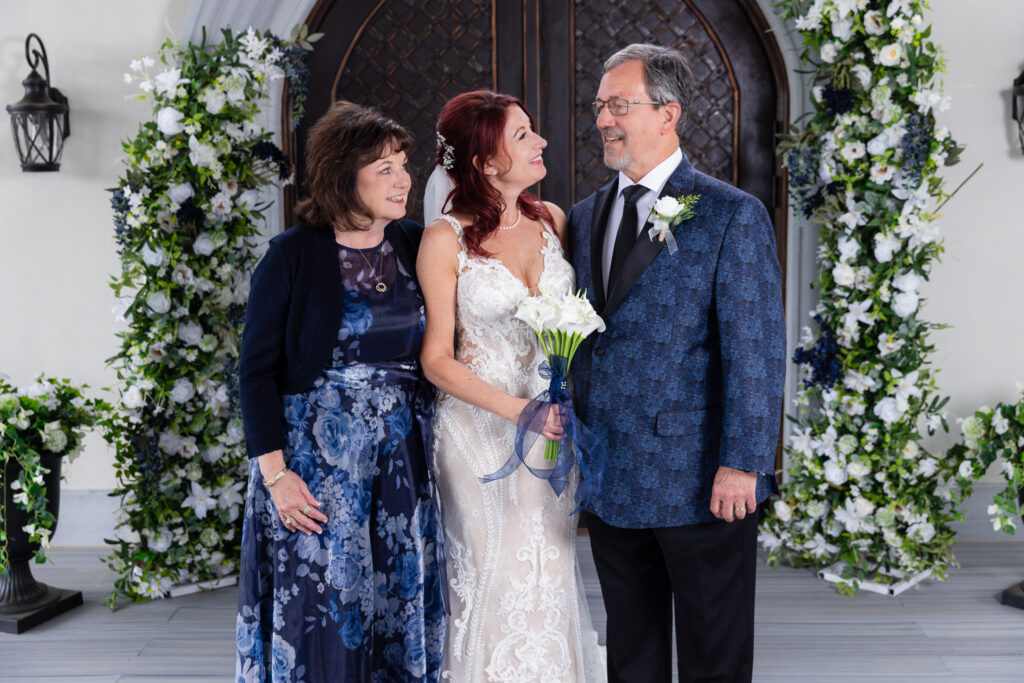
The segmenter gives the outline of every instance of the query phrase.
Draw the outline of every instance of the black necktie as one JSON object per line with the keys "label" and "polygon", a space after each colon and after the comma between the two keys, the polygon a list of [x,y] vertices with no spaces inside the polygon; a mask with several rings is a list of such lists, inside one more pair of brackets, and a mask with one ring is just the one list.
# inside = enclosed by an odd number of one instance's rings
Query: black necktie
{"label": "black necktie", "polygon": [[649,189],[636,183],[623,190],[624,203],[623,210],[615,240],[608,278],[606,292],[611,292],[613,286],[620,275],[628,255],[636,240],[638,228],[637,202]]}

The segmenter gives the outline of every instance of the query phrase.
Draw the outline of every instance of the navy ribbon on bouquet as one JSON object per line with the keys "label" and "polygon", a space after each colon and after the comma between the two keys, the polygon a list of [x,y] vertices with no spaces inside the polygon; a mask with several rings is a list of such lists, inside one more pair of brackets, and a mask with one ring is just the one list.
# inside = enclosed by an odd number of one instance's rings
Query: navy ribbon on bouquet
{"label": "navy ribbon on bouquet", "polygon": [[[483,484],[507,477],[522,464],[533,475],[548,482],[556,495],[561,495],[567,486],[573,465],[578,465],[581,477],[573,499],[579,504],[571,515],[587,505],[591,497],[599,491],[608,462],[608,455],[605,446],[574,413],[567,383],[567,358],[554,354],[549,361],[542,362],[539,368],[540,377],[549,380],[549,388],[530,401],[518,417],[514,452],[497,472],[478,478]],[[525,458],[535,443],[544,425],[551,403],[556,405],[565,432],[559,444],[558,456],[551,468],[537,468],[529,465]]]}

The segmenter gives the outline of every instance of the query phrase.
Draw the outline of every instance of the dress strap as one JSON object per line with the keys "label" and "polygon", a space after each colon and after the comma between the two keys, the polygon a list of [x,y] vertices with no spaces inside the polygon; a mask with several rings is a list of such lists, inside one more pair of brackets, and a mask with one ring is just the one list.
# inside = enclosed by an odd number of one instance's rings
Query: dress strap
{"label": "dress strap", "polygon": [[463,228],[459,220],[450,214],[442,213],[438,218],[447,221],[456,234],[460,247],[460,261],[466,251]]}

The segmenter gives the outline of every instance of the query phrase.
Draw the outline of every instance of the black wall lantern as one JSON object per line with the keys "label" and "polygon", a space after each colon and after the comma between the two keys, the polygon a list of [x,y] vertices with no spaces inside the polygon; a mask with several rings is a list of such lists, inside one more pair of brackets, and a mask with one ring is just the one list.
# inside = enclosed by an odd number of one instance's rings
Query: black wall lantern
{"label": "black wall lantern", "polygon": [[[70,136],[68,100],[55,88],[50,87],[50,73],[45,48],[40,38],[31,32],[26,39],[25,53],[31,72],[22,83],[25,88],[25,95],[20,101],[5,107],[11,116],[12,130],[23,171],[58,171],[65,137]],[[41,62],[46,78],[40,76],[37,70]],[[33,37],[39,48],[30,50]]]}
{"label": "black wall lantern", "polygon": [[1013,118],[1017,123],[1019,143],[1020,143],[1022,152],[1024,152],[1024,71],[1014,80],[1012,93],[1013,101]]}

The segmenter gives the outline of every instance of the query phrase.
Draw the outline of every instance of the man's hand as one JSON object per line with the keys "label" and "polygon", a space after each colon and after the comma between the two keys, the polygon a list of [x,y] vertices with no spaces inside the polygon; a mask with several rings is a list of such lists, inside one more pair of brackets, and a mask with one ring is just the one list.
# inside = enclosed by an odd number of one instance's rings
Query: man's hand
{"label": "man's hand", "polygon": [[756,499],[755,495],[757,476],[757,472],[751,472],[720,466],[716,474],[712,489],[710,509],[713,515],[727,522],[743,519],[747,514],[753,514],[756,509]]}

